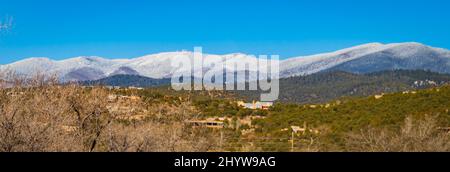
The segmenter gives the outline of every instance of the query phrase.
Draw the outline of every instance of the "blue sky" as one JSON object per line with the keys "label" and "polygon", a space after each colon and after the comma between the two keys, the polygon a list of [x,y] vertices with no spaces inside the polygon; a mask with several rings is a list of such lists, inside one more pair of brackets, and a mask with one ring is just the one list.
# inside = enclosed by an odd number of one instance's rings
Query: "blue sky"
{"label": "blue sky", "polygon": [[202,46],[205,53],[223,54],[239,52],[253,54],[279,54],[282,58],[331,51],[363,43],[374,42],[390,43],[415,41],[437,47],[450,48],[450,2],[446,0],[379,0],[375,1],[355,0],[256,0],[252,1],[236,0],[153,0],[86,0],[68,1],[46,0],[0,0],[0,18],[7,16],[14,16],[14,27],[8,32],[0,34],[0,65],[29,57],[49,57],[53,59],[62,59],[70,57],[95,55],[110,58],[130,58],[163,51],[192,50],[194,46]]}

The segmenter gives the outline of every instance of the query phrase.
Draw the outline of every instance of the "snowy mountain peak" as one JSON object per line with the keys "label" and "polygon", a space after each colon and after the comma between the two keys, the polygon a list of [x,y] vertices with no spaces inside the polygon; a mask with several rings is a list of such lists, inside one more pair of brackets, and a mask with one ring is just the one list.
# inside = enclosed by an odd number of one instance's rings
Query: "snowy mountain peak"
{"label": "snowy mountain peak", "polygon": [[293,58],[283,61],[281,68],[282,77],[286,77],[296,75],[305,75],[327,70],[341,70],[358,73],[386,70],[399,69],[425,69],[437,72],[450,73],[450,53],[448,50],[435,48],[414,42],[408,42],[406,43],[395,43],[389,44],[373,43],[365,44],[333,52],[309,56],[305,56]]}
{"label": "snowy mountain peak", "polygon": [[48,62],[52,62],[52,60],[46,57],[30,57],[32,58],[28,58],[20,61],[18,61],[11,64],[23,63],[40,62],[38,63]]}
{"label": "snowy mountain peak", "polygon": [[376,48],[386,45],[381,43],[376,42],[374,43],[369,43],[356,46],[355,46],[348,48],[340,50],[341,51],[348,51],[360,49]]}
{"label": "snowy mountain peak", "polygon": [[[332,52],[308,56],[302,56],[280,61],[280,71],[281,77],[287,77],[297,75],[305,75],[328,70],[341,70],[350,72],[361,73],[385,70],[400,69],[423,69],[445,73],[450,73],[450,51],[440,48],[436,48],[413,42],[395,43],[390,44],[374,43],[370,43],[352,47]],[[22,74],[29,75],[35,73],[36,71],[54,73],[60,74],[62,79],[78,80],[95,79],[118,74],[127,74],[140,75],[153,78],[161,78],[170,77],[174,71],[170,62],[182,56],[193,57],[194,52],[188,51],[177,51],[175,52],[166,52],[128,59],[107,59],[95,56],[83,56],[62,60],[53,60],[43,57],[35,57],[5,65],[0,65],[0,70],[12,70]],[[207,54],[203,53],[203,58],[208,60],[204,61],[206,69],[212,68],[214,63],[223,63],[227,62],[240,63],[245,63],[254,61],[257,57],[241,53],[234,53],[222,55]]]}
{"label": "snowy mountain peak", "polygon": [[107,60],[101,57],[95,56],[80,56],[78,57],[73,58],[78,60],[93,61],[100,61]]}
{"label": "snowy mountain peak", "polygon": [[388,44],[386,45],[397,46],[427,46],[421,43],[415,42],[405,42],[403,43],[394,43]]}

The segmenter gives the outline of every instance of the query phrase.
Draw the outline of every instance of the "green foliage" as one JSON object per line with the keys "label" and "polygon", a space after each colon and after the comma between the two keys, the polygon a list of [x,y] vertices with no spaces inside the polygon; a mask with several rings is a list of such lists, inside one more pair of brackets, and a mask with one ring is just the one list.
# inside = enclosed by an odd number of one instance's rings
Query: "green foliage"
{"label": "green foliage", "polygon": [[373,96],[365,98],[344,98],[338,101],[342,103],[330,102],[328,108],[324,105],[313,108],[305,105],[287,104],[277,103],[268,114],[267,118],[255,120],[254,123],[259,127],[256,131],[261,135],[277,135],[281,129],[293,126],[302,126],[306,122],[308,127],[320,130],[323,144],[328,144],[328,146],[343,146],[343,136],[350,132],[356,132],[368,126],[378,128],[399,129],[399,128],[407,116],[413,117],[419,119],[427,115],[434,115],[438,116],[438,125],[445,127],[450,125],[450,86],[419,91],[416,93],[397,93],[384,95],[382,98],[377,99]]}
{"label": "green foliage", "polygon": [[[408,90],[430,88],[431,85],[427,84],[418,86],[414,85],[414,81],[435,81],[438,86],[450,82],[450,75],[435,73],[427,71],[419,70],[412,71],[408,70],[396,70],[394,71],[388,71],[366,74],[356,74],[338,71],[332,71],[303,76],[298,76],[280,79],[280,92],[279,101],[287,103],[299,103],[303,104],[308,103],[323,103],[343,97],[364,97],[381,93],[393,93]],[[262,91],[234,91],[239,95],[249,100],[258,100]]]}
{"label": "green foliage", "polygon": [[119,74],[121,75],[116,75],[108,77],[93,81],[85,81],[80,83],[83,85],[102,85],[113,86],[128,87],[132,86],[137,87],[152,87],[165,85],[169,85],[171,81],[172,80],[167,78],[159,79],[150,78],[146,77],[137,75],[127,75]]}

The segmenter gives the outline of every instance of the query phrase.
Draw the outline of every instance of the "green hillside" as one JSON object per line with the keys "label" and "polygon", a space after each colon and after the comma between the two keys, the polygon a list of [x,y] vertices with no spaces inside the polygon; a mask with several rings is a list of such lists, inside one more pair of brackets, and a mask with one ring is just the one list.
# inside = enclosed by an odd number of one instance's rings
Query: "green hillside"
{"label": "green hillside", "polygon": [[[282,129],[294,126],[303,126],[306,124],[309,129],[320,131],[320,134],[314,135],[320,142],[320,148],[324,150],[344,150],[349,148],[345,146],[346,136],[352,133],[357,133],[364,129],[371,128],[385,129],[389,131],[398,131],[401,127],[407,117],[416,120],[422,120],[428,117],[436,118],[436,127],[446,127],[450,126],[450,86],[443,86],[443,87],[424,90],[414,92],[410,92],[387,94],[382,96],[372,96],[364,98],[343,98],[339,100],[333,101],[327,104],[311,105],[284,104],[278,103],[268,112],[267,118],[254,121],[257,126],[256,132],[259,137],[290,137],[291,131],[282,131]],[[274,149],[281,148],[274,145]]]}
{"label": "green hillside", "polygon": [[[280,79],[280,92],[279,101],[283,102],[298,103],[324,103],[344,96],[359,97],[363,97],[381,93],[391,93],[415,89],[428,88],[450,82],[450,75],[420,70],[411,71],[407,70],[398,70],[394,71],[386,71],[368,74],[356,74],[345,72],[337,71],[321,73],[305,76],[300,76]],[[259,100],[260,92],[258,91],[238,91],[237,94],[249,100]],[[418,84],[415,84],[416,80]]]}

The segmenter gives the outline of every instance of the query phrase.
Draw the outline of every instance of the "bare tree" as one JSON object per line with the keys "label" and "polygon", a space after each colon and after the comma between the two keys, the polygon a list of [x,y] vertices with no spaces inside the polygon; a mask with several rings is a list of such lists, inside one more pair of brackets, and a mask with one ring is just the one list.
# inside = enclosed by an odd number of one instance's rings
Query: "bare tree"
{"label": "bare tree", "polygon": [[398,130],[393,130],[370,128],[366,130],[362,130],[361,133],[355,134],[350,134],[346,141],[346,148],[350,151],[363,151],[386,152],[445,152],[450,151],[450,136],[448,133],[438,130],[437,121],[437,116],[425,116],[425,118],[420,120],[415,120],[411,117],[406,118],[402,127]]}
{"label": "bare tree", "polygon": [[[186,103],[176,106],[167,104],[163,102],[149,106],[144,106],[139,108],[148,107],[147,111],[140,112],[147,116],[161,115],[161,117],[134,121],[122,118],[118,118],[120,114],[109,112],[112,105],[108,100],[111,91],[101,87],[84,87],[74,84],[60,84],[56,76],[49,76],[38,74],[31,78],[23,77],[12,72],[0,73],[0,152],[19,152],[64,151],[81,152],[104,151],[119,152],[182,151],[186,152],[195,151],[208,151],[213,150],[217,142],[212,133],[205,128],[194,129],[185,125],[183,121],[193,113],[192,106]],[[140,106],[140,102],[127,103]],[[164,107],[165,111],[162,111],[156,107]]]}

